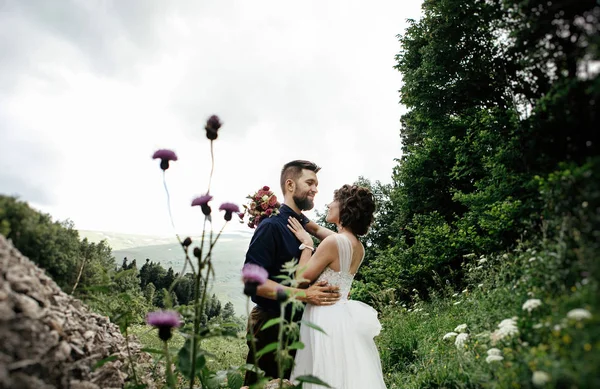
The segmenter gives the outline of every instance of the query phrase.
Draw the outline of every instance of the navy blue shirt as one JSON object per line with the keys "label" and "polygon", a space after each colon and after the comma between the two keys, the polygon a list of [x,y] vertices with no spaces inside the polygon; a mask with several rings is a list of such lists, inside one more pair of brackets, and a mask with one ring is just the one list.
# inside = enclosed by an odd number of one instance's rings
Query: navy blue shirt
{"label": "navy blue shirt", "polygon": [[[293,233],[287,228],[289,216],[296,217],[304,227],[310,220],[303,215],[295,213],[289,206],[282,204],[279,210],[279,214],[263,220],[260,222],[250,242],[244,263],[252,263],[261,266],[267,270],[270,279],[278,283],[283,282],[277,276],[283,274],[281,270],[283,264],[293,259],[299,259],[301,254],[299,247],[300,243]],[[264,310],[279,314],[280,310],[280,305],[277,301],[257,296],[253,296],[252,301]]]}

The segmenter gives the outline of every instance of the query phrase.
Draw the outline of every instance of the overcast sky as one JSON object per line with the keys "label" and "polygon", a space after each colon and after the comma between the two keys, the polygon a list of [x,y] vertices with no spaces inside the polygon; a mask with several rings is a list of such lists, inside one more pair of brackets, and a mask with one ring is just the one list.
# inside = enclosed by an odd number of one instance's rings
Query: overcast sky
{"label": "overcast sky", "polygon": [[353,1],[277,1],[39,0],[0,0],[0,193],[15,195],[59,220],[70,218],[79,229],[162,235],[171,231],[159,164],[150,157],[157,148],[172,148],[180,157],[166,173],[178,231],[192,233],[200,230],[201,211],[188,206],[194,197],[206,191],[210,164],[209,143],[202,128],[208,115],[219,114],[224,124],[215,143],[216,165],[212,188],[215,209],[223,200],[244,204],[246,195],[265,185],[271,185],[279,196],[278,182],[281,165],[293,159],[310,159],[322,166],[316,209],[321,210],[330,200],[334,189],[361,176],[390,183],[394,159],[400,157],[399,118],[405,109],[398,104],[401,76],[393,67],[400,48],[396,35],[404,32],[407,18],[419,19],[421,2],[409,0]]}

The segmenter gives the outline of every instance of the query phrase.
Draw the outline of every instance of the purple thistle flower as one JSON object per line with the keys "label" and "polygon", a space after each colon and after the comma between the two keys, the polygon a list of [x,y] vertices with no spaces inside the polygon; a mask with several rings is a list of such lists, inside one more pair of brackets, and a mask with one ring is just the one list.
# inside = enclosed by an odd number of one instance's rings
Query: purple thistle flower
{"label": "purple thistle flower", "polygon": [[208,118],[205,128],[207,138],[212,141],[213,140],[217,139],[218,133],[219,128],[223,125],[222,124],[218,116],[214,115],[213,115]]}
{"label": "purple thistle flower", "polygon": [[180,315],[176,312],[172,311],[157,311],[153,312],[149,312],[146,317],[146,323],[159,329],[159,338],[164,341],[168,341],[172,335],[172,328],[176,327],[180,327],[182,323]]}
{"label": "purple thistle flower", "polygon": [[178,159],[176,154],[172,150],[166,149],[160,149],[156,151],[155,151],[152,157],[154,159],[161,159],[161,161],[160,166],[163,171],[169,168],[169,161],[177,161]]}
{"label": "purple thistle flower", "polygon": [[193,200],[191,205],[194,206],[198,206],[207,205],[209,201],[213,200],[213,196],[207,194],[202,196],[197,197]]}
{"label": "purple thistle flower", "polygon": [[268,274],[267,270],[260,266],[255,264],[249,263],[244,266],[242,270],[242,277],[244,282],[254,282],[262,285],[268,278]]}
{"label": "purple thistle flower", "polygon": [[207,216],[211,214],[211,209],[209,205],[208,206],[208,202],[212,200],[213,196],[212,196],[208,194],[195,198],[192,202],[192,206],[200,206],[202,210],[203,214]]}
{"label": "purple thistle flower", "polygon": [[244,294],[251,296],[256,295],[256,290],[258,286],[264,284],[268,278],[268,274],[267,270],[260,266],[255,264],[245,264],[241,272],[244,285]]}
{"label": "purple thistle flower", "polygon": [[225,215],[224,217],[226,221],[230,221],[232,218],[232,213],[237,213],[240,211],[239,206],[233,203],[227,203],[227,202],[220,205],[219,210],[223,210],[225,211]]}
{"label": "purple thistle flower", "polygon": [[276,289],[276,300],[281,303],[285,302],[288,298],[287,292],[286,292],[284,287],[280,285],[278,285]]}

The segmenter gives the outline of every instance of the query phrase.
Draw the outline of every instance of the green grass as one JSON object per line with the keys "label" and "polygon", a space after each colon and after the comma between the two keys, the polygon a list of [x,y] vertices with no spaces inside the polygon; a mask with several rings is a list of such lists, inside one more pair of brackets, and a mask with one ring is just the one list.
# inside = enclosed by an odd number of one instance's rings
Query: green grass
{"label": "green grass", "polygon": [[[235,338],[229,337],[212,338],[202,341],[201,347],[213,355],[208,361],[208,367],[214,371],[227,369],[232,366],[239,366],[245,363],[245,359],[247,354],[247,348],[243,334]],[[163,346],[155,331],[152,327],[145,325],[132,325],[130,329],[131,334],[135,335],[140,341],[143,347],[155,350],[162,350]],[[179,332],[175,332],[172,338],[169,342],[169,348],[175,356],[184,343],[184,338]]]}

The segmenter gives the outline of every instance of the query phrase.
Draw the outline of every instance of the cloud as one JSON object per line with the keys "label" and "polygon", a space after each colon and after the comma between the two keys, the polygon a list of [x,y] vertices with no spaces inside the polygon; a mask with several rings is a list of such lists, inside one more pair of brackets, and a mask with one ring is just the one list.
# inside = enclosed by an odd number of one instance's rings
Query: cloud
{"label": "cloud", "polygon": [[11,173],[0,178],[5,193],[18,193],[56,216],[72,218],[81,228],[136,232],[152,229],[170,230],[160,172],[150,156],[156,148],[174,148],[181,158],[167,173],[177,227],[186,230],[197,228],[199,218],[188,205],[193,196],[205,192],[210,168],[210,151],[202,128],[207,117],[216,112],[225,123],[215,144],[216,169],[212,189],[216,201],[244,202],[245,195],[266,184],[276,188],[281,165],[293,159],[312,159],[322,166],[317,207],[322,208],[329,200],[334,189],[360,176],[389,182],[395,158],[400,156],[399,121],[402,109],[397,103],[401,77],[393,68],[399,46],[395,35],[404,31],[406,18],[418,18],[420,2],[383,1],[367,5],[359,1],[306,2],[295,4],[273,1],[166,2],[162,1],[68,1],[50,4],[42,0],[25,2],[8,0],[0,13],[0,106],[0,165]]}

